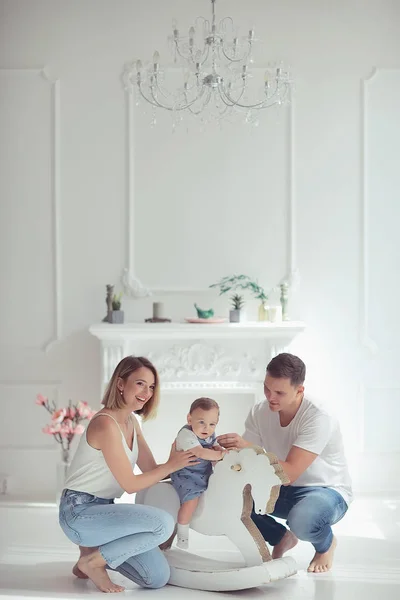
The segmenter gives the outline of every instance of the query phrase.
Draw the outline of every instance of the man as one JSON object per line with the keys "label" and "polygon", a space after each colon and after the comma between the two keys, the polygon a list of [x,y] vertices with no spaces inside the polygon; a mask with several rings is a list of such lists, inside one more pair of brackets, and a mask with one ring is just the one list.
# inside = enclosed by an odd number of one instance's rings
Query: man
{"label": "man", "polygon": [[351,482],[344,453],[341,433],[337,422],[324,411],[304,397],[305,365],[301,359],[288,353],[282,353],[271,360],[267,367],[264,388],[266,400],[255,405],[247,417],[243,437],[235,433],[222,435],[217,438],[219,445],[229,449],[258,445],[277,456],[283,469],[290,479],[290,484],[282,487],[272,516],[287,520],[288,529],[271,516],[252,513],[252,518],[266,541],[273,547],[272,558],[280,558],[287,551],[295,546],[299,539],[311,542],[315,549],[315,555],[308,568],[309,572],[319,573],[328,571],[332,565],[336,542],[331,526],[343,517],[352,499]]}

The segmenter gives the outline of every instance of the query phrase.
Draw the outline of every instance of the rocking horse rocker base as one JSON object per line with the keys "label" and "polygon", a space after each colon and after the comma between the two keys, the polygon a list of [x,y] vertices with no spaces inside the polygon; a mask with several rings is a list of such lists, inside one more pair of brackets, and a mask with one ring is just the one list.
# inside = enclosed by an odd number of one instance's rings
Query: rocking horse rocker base
{"label": "rocking horse rocker base", "polygon": [[[208,591],[229,591],[253,588],[285,578],[298,572],[294,558],[288,557],[272,560],[265,542],[250,516],[254,505],[255,512],[265,514],[272,512],[279,493],[280,485],[288,481],[275,456],[266,453],[260,448],[253,447],[237,451],[231,451],[216,465],[206,490],[200,498],[198,506],[190,524],[190,528],[204,535],[225,536],[233,542],[240,552],[232,559],[221,560],[202,556],[193,552],[171,547],[174,535],[163,546],[171,571],[170,585]],[[178,494],[170,482],[163,482],[136,494],[136,502],[162,508],[171,514],[176,520],[180,505]]]}

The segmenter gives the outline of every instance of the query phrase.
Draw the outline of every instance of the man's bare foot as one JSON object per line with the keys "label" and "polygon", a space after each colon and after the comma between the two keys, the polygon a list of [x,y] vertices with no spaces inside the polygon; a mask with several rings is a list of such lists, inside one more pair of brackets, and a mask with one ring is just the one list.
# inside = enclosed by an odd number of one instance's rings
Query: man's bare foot
{"label": "man's bare foot", "polygon": [[77,568],[92,581],[101,592],[110,593],[122,592],[126,588],[113,583],[110,579],[106,570],[106,563],[98,550],[94,550],[89,554],[80,558],[77,563]]}
{"label": "man's bare foot", "polygon": [[298,543],[298,539],[289,529],[285,534],[282,539],[274,548],[272,554],[272,560],[281,558],[286,552],[294,547]]}
{"label": "man's bare foot", "polygon": [[331,569],[333,562],[333,558],[335,550],[337,545],[337,541],[334,536],[331,546],[328,551],[324,553],[320,553],[316,552],[315,555],[308,568],[308,572],[319,573],[327,572]]}
{"label": "man's bare foot", "polygon": [[[88,576],[83,573],[78,567],[78,563],[76,563],[72,569],[72,573],[78,578],[83,579],[88,579]],[[93,548],[86,547],[82,546],[79,546],[80,552],[80,558],[89,554],[93,551]]]}

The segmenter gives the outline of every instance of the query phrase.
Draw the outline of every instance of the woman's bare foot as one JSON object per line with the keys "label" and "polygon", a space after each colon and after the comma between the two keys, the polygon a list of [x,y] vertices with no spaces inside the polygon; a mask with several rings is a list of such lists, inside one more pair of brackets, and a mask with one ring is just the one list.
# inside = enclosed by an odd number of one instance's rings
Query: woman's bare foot
{"label": "woman's bare foot", "polygon": [[108,593],[122,592],[125,588],[116,584],[111,581],[105,568],[106,564],[98,549],[91,552],[91,553],[81,557],[78,561],[76,567],[93,582],[100,591]]}
{"label": "woman's bare foot", "polygon": [[334,536],[331,546],[328,551],[324,553],[320,553],[316,552],[315,555],[308,568],[308,572],[319,573],[327,572],[331,569],[333,562],[333,558],[335,550],[337,545],[337,541]]}
{"label": "woman's bare foot", "polygon": [[289,529],[285,534],[282,539],[274,548],[272,554],[272,560],[281,558],[286,552],[294,547],[298,543],[298,539]]}
{"label": "woman's bare foot", "polygon": [[[88,579],[88,576],[83,573],[78,567],[78,563],[76,563],[72,569],[72,573],[78,578],[83,579]],[[89,554],[93,551],[93,548],[86,547],[82,546],[79,546],[80,552],[80,558]]]}
{"label": "woman's bare foot", "polygon": [[73,567],[72,570],[73,575],[81,579],[88,579],[88,576],[86,575],[79,569],[78,564],[77,562]]}

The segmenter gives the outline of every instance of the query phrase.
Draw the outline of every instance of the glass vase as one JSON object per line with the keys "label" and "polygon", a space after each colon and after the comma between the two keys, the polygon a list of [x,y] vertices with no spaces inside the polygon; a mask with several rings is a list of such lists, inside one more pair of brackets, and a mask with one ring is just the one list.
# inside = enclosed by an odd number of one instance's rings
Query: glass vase
{"label": "glass vase", "polygon": [[269,319],[269,307],[265,303],[261,302],[258,309],[258,321],[268,321]]}
{"label": "glass vase", "polygon": [[65,483],[67,476],[70,464],[70,453],[69,449],[61,448],[61,455],[60,459],[57,463],[56,468],[56,500],[57,504],[59,504],[62,492],[65,487]]}

